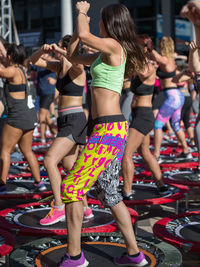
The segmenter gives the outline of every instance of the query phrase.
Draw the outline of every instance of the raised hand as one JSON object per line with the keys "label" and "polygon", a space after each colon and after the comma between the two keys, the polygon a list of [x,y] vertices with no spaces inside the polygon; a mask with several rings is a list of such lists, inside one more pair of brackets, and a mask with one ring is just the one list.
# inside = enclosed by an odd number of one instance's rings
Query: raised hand
{"label": "raised hand", "polygon": [[41,47],[41,51],[44,53],[51,53],[52,51],[51,45],[47,44],[45,44]]}
{"label": "raised hand", "polygon": [[76,8],[77,12],[81,12],[87,15],[87,13],[90,7],[90,4],[86,1],[81,1],[76,3]]}
{"label": "raised hand", "polygon": [[181,10],[180,15],[185,18],[186,18],[191,21],[194,25],[196,25],[200,26],[200,1],[194,1],[196,0],[188,2],[186,5],[185,4]]}

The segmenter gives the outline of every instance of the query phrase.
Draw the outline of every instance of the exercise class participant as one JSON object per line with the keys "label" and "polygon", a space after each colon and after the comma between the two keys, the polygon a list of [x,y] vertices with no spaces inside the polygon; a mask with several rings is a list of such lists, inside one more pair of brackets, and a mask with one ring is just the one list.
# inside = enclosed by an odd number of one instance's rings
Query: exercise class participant
{"label": "exercise class participant", "polygon": [[[181,13],[181,15],[186,18],[193,24],[195,32],[196,39],[197,40],[190,43],[189,61],[189,65],[190,71],[194,72],[195,74],[196,87],[199,93],[200,91],[200,58],[199,60],[200,53],[199,49],[200,39],[200,1],[190,1],[182,8]],[[199,110],[196,120],[195,125],[195,143],[197,147],[198,151],[198,164],[196,170],[195,168],[195,172],[199,177],[200,175],[200,107]],[[200,97],[199,99],[199,108],[200,106]]]}
{"label": "exercise class participant", "polygon": [[160,149],[163,136],[162,129],[166,122],[170,120],[171,125],[182,147],[183,151],[178,157],[181,158],[191,159],[192,157],[191,153],[189,153],[188,147],[186,142],[185,135],[180,125],[181,115],[181,110],[184,103],[184,96],[181,91],[177,89],[177,85],[172,80],[176,73],[176,66],[174,58],[174,43],[171,37],[164,36],[161,40],[159,46],[160,54],[153,49],[151,53],[152,58],[159,64],[159,68],[157,70],[157,76],[160,78],[161,86],[164,91],[165,100],[162,106],[161,106],[157,115],[154,127],[154,144],[155,148],[154,153],[155,157],[160,161]]}
{"label": "exercise class participant", "polygon": [[156,77],[156,69],[154,65],[150,62],[150,53],[153,48],[152,39],[147,35],[140,35],[140,41],[144,49],[145,54],[147,58],[147,63],[144,70],[141,72],[137,72],[131,84],[131,89],[134,94],[133,100],[131,105],[132,107],[132,119],[129,126],[129,131],[128,140],[124,152],[122,162],[123,190],[123,196],[124,200],[134,200],[134,193],[132,193],[132,183],[134,175],[134,167],[133,156],[136,151],[142,156],[145,161],[155,177],[158,190],[158,192],[162,194],[168,192],[168,187],[163,183],[161,170],[157,161],[151,152],[149,148],[150,142],[150,133],[153,128],[155,120],[154,115],[152,109],[152,100],[154,88]]}
{"label": "exercise class participant", "polygon": [[[63,180],[61,189],[63,202],[65,202],[66,210],[66,220],[68,232],[68,240],[67,253],[64,257],[60,266],[88,266],[88,262],[81,251],[81,232],[83,213],[82,199],[94,184],[97,189],[97,194],[103,205],[110,208],[117,223],[120,230],[122,231],[126,245],[127,253],[121,257],[114,259],[115,264],[123,266],[140,264],[140,266],[145,266],[147,262],[143,253],[139,251],[134,234],[129,212],[123,202],[122,198],[117,189],[119,182],[118,175],[116,180],[109,180],[110,176],[102,177],[101,175],[113,160],[117,159],[121,160],[123,153],[123,149],[128,129],[128,124],[121,112],[119,102],[124,78],[124,74],[131,77],[135,71],[143,69],[146,62],[144,54],[139,44],[135,33],[134,24],[127,8],[123,5],[119,4],[109,5],[101,10],[101,17],[99,25],[101,38],[97,37],[90,33],[87,13],[91,5],[85,1],[77,2],[76,7],[78,13],[77,18],[77,28],[76,28],[68,49],[68,58],[73,62],[91,66],[92,84],[92,110],[93,128],[87,144],[72,169]],[[79,41],[101,52],[90,55],[80,55],[77,50],[79,45]]]}
{"label": "exercise class participant", "polygon": [[25,74],[22,66],[26,56],[24,47],[21,45],[17,45],[13,43],[6,46],[7,54],[6,68],[0,67],[0,77],[6,79],[4,90],[7,106],[7,121],[3,128],[1,140],[1,152],[0,156],[1,160],[0,177],[0,192],[6,192],[6,181],[10,165],[10,156],[16,144],[18,144],[21,151],[28,162],[35,181],[33,189],[41,191],[46,190],[46,186],[41,182],[39,168],[37,160],[32,150],[32,140],[34,127],[37,123],[37,115],[29,93]]}
{"label": "exercise class participant", "polygon": [[[35,71],[37,74],[37,96],[39,99],[39,110],[38,114],[40,125],[41,143],[45,144],[47,135],[46,137],[47,130],[46,132],[47,126],[48,126],[51,131],[53,135],[57,134],[57,130],[52,119],[50,117],[50,107],[53,102],[54,102],[55,90],[55,86],[54,84],[50,84],[48,80],[51,78],[56,79],[56,77],[55,73],[47,69],[40,67],[35,66],[32,64],[30,64],[30,70]],[[45,61],[49,61],[54,59],[49,55],[45,54],[43,56],[43,60]]]}
{"label": "exercise class participant", "polygon": [[[60,197],[61,175],[58,166],[59,162],[62,160],[63,167],[67,172],[71,169],[78,155],[79,149],[79,145],[82,145],[86,143],[86,126],[87,122],[82,106],[82,98],[86,77],[83,65],[81,64],[71,64],[66,58],[68,44],[71,38],[71,35],[65,35],[60,41],[58,45],[54,44],[49,45],[47,44],[43,45],[40,50],[36,51],[31,57],[30,59],[34,65],[50,70],[56,73],[57,79],[56,87],[59,92],[58,115],[57,126],[58,124],[58,133],[56,138],[53,142],[46,155],[44,160],[44,164],[47,170],[51,185],[54,197],[51,210],[44,218],[40,220],[40,225],[51,225],[56,223],[65,219],[65,212],[64,205]],[[47,61],[43,59],[43,54],[55,52],[56,61]],[[85,211],[85,216],[90,217],[93,215],[90,208]]]}

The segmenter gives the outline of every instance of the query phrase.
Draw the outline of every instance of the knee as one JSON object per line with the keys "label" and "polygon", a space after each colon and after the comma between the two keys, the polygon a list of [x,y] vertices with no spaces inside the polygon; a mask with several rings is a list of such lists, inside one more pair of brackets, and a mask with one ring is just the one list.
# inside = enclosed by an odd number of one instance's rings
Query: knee
{"label": "knee", "polygon": [[154,126],[154,130],[161,129],[163,128],[164,124],[163,122],[156,120]]}
{"label": "knee", "polygon": [[54,164],[57,162],[51,157],[52,156],[46,155],[44,159],[44,164],[45,168],[48,168],[52,166],[54,167],[56,167],[54,166],[58,164]]}

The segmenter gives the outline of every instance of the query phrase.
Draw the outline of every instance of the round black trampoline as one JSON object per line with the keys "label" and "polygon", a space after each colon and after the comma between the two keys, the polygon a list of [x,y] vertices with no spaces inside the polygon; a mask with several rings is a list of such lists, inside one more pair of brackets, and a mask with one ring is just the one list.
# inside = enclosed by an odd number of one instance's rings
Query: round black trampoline
{"label": "round black trampoline", "polygon": [[[157,187],[154,181],[150,180],[143,180],[141,181],[133,182],[132,187],[132,188],[134,192],[134,200],[129,201],[127,200],[123,201],[128,205],[152,205],[169,203],[183,198],[185,197],[189,190],[189,188],[185,186],[182,185],[170,184],[169,189],[169,193],[163,196],[160,195],[157,189]],[[95,190],[91,189],[88,194],[88,196],[91,202],[95,204],[99,204],[99,202],[96,198]],[[122,188],[122,183],[121,186]]]}
{"label": "round black trampoline", "polygon": [[2,257],[9,254],[13,249],[15,245],[15,240],[13,236],[14,235],[12,235],[8,232],[4,230],[0,229],[0,257]]}
{"label": "round black trampoline", "polygon": [[28,199],[33,198],[38,199],[51,195],[52,193],[51,187],[49,182],[42,179],[44,183],[47,188],[47,190],[42,192],[36,190],[33,186],[34,180],[30,179],[26,179],[19,177],[14,178],[16,179],[8,179],[6,185],[6,192],[4,193],[0,193],[0,199],[10,199],[19,198]]}
{"label": "round black trampoline", "polygon": [[[19,205],[11,209],[7,209],[0,211],[0,226],[5,229],[15,228],[19,234],[36,235],[53,235],[57,234],[59,235],[66,234],[66,225],[65,221],[54,224],[48,226],[40,225],[39,221],[50,211],[50,207],[49,203],[31,203],[23,205]],[[92,219],[83,220],[82,231],[83,233],[94,232],[115,232],[118,228],[109,209],[103,207],[99,205],[93,205],[91,206],[94,216]],[[130,208],[129,209],[132,221],[133,225],[134,224],[138,216],[137,212]]]}
{"label": "round black trampoline", "polygon": [[189,186],[200,186],[200,175],[196,174],[195,171],[191,170],[182,170],[176,169],[174,170],[166,171],[163,173],[163,177],[165,181],[170,182],[181,184]]}
{"label": "round black trampoline", "polygon": [[200,251],[200,211],[193,211],[185,213],[176,215],[165,218],[162,219],[157,222],[156,223],[153,228],[154,234],[159,238],[169,243],[182,248],[187,251],[191,251],[198,252]]}
{"label": "round black trampoline", "polygon": [[[23,262],[24,266],[51,267],[49,266],[57,266],[66,252],[66,236],[58,236],[60,237],[45,238],[39,239],[24,245],[14,251],[10,255],[9,261],[11,267],[20,267]],[[117,234],[113,235],[107,233],[103,235],[99,234],[88,237],[83,234],[82,239],[82,248],[86,258],[89,262],[89,266],[101,267],[103,266],[108,267],[116,266],[113,262],[113,257],[119,257],[126,250],[121,235]],[[156,239],[144,238],[138,237],[137,242],[139,247],[144,253],[148,262],[148,266],[151,267],[155,266],[160,267],[174,266],[178,267],[181,266],[182,260],[180,252],[175,248],[170,245]]]}

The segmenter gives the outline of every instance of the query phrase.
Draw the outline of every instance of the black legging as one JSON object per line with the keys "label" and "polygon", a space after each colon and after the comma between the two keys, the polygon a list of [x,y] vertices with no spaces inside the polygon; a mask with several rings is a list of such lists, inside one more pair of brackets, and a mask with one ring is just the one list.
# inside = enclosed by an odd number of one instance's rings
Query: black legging
{"label": "black legging", "polygon": [[190,126],[191,128],[190,119],[190,114],[192,105],[192,101],[191,96],[185,96],[185,101],[181,111],[181,120],[183,120],[184,125],[187,130]]}

